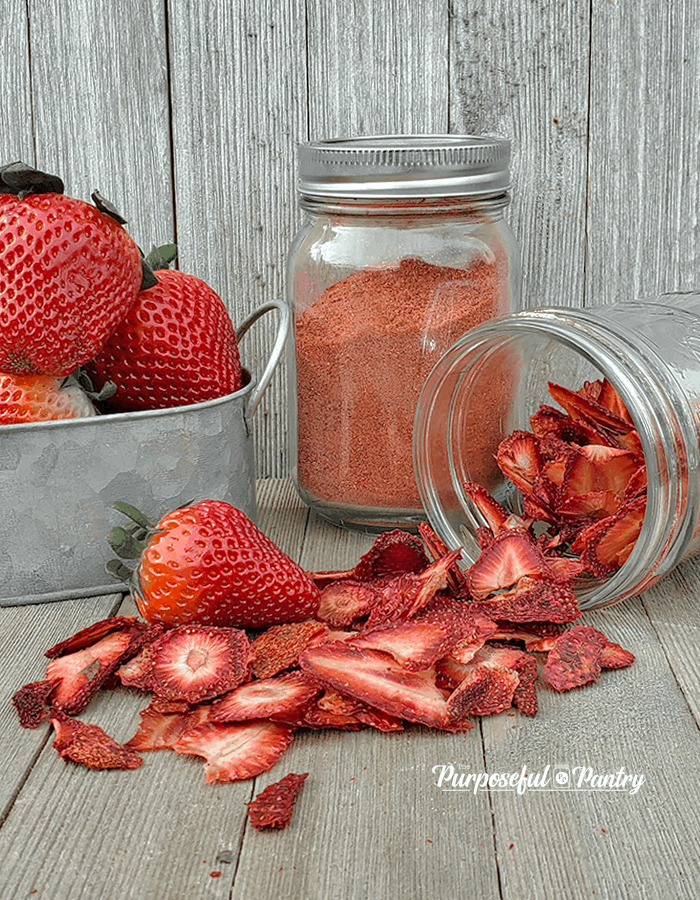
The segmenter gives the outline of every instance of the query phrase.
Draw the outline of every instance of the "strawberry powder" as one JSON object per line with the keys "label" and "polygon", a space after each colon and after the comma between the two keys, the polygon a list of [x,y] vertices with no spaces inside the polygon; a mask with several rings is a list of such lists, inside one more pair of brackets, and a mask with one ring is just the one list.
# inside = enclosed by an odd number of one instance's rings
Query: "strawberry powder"
{"label": "strawberry powder", "polygon": [[[421,387],[433,366],[455,340],[472,327],[504,311],[504,269],[495,262],[479,258],[464,268],[436,266],[412,257],[394,267],[362,269],[330,286],[297,318],[298,476],[301,490],[317,500],[335,505],[419,511],[421,504],[414,477],[412,457],[413,420]],[[495,380],[491,389],[487,386],[468,426],[484,446],[499,436],[483,433],[498,425],[492,406],[498,405],[501,388]]]}

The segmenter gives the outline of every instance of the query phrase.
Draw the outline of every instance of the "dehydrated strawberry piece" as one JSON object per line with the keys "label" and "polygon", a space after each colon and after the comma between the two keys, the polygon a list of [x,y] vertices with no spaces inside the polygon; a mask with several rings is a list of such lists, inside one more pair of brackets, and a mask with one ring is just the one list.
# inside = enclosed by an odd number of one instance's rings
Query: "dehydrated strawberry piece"
{"label": "dehydrated strawberry piece", "polygon": [[190,711],[195,706],[184,699],[167,699],[161,696],[156,695],[152,695],[150,706],[153,711],[165,714],[183,714]]}
{"label": "dehydrated strawberry piece", "polygon": [[156,695],[167,700],[184,700],[191,704],[218,696],[232,689],[246,679],[249,655],[249,644],[244,631],[236,628],[195,625],[182,625],[168,631],[152,644],[149,675],[151,688]]}
{"label": "dehydrated strawberry piece", "polygon": [[532,494],[534,482],[541,470],[543,461],[539,449],[537,439],[532,433],[520,430],[516,430],[502,441],[499,445],[496,456],[496,462],[506,478],[525,494]]}
{"label": "dehydrated strawberry piece", "polygon": [[614,514],[619,508],[621,501],[620,496],[612,491],[594,491],[570,497],[557,506],[556,513],[564,520],[583,520],[589,522],[593,519],[600,519]]}
{"label": "dehydrated strawberry piece", "polygon": [[381,533],[370,550],[361,557],[354,571],[354,578],[360,581],[420,572],[428,566],[429,562],[421,542],[416,536],[399,530]]}
{"label": "dehydrated strawberry piece", "polygon": [[[449,548],[436,533],[426,522],[419,523],[419,533],[433,562],[437,562],[449,553]],[[459,593],[464,586],[465,578],[463,573],[455,561],[447,571],[447,587],[451,589],[454,593]]]}
{"label": "dehydrated strawberry piece", "polygon": [[283,723],[255,720],[242,723],[203,723],[188,731],[177,740],[172,748],[178,753],[204,757],[205,782],[226,783],[251,778],[271,768],[281,757],[293,739],[295,727]]}
{"label": "dehydrated strawberry piece", "polygon": [[408,672],[387,654],[380,651],[355,647],[343,642],[333,642],[305,650],[300,659],[303,670],[330,688],[399,718],[440,728],[450,723],[449,711],[444,697],[435,684],[433,671]]}
{"label": "dehydrated strawberry piece", "polygon": [[150,690],[151,683],[150,676],[151,659],[153,651],[152,644],[149,643],[143,646],[137,654],[118,668],[115,673],[123,686],[132,687],[147,691]]}
{"label": "dehydrated strawberry piece", "polygon": [[300,623],[285,624],[270,627],[251,642],[250,649],[250,663],[252,674],[257,678],[266,678],[298,665],[299,654],[313,641],[328,633],[328,628],[324,623],[311,619]]}
{"label": "dehydrated strawberry piece", "polygon": [[580,421],[576,422],[571,417],[552,407],[543,404],[538,411],[530,418],[530,425],[533,432],[540,441],[540,450],[544,456],[548,456],[547,447],[544,439],[550,436],[558,439],[568,445],[573,444],[580,445],[592,443],[599,437],[599,433],[584,422]]}
{"label": "dehydrated strawberry piece", "polygon": [[625,650],[617,643],[608,640],[600,652],[599,663],[602,669],[616,669],[628,667],[635,661],[635,656],[629,651]]}
{"label": "dehydrated strawberry piece", "polygon": [[161,711],[158,707],[157,703],[153,702],[140,712],[141,722],[137,731],[131,739],[124,744],[125,748],[143,752],[164,749],[172,749],[177,740],[185,733],[200,724],[207,721],[210,713],[210,707],[203,705],[194,706],[186,711],[168,712]]}
{"label": "dehydrated strawberry piece", "polygon": [[248,811],[248,816],[252,826],[258,830],[286,828],[290,823],[295,803],[309,773],[298,774],[290,773],[279,781],[268,786],[256,796],[254,800],[247,803]]}
{"label": "dehydrated strawberry piece", "polygon": [[537,678],[537,660],[528,653],[509,647],[498,647],[491,645],[487,645],[474,656],[473,663],[489,666],[503,667],[517,673],[520,678],[513,694],[512,704],[525,715],[534,716],[538,710],[538,702],[534,684]]}
{"label": "dehydrated strawberry piece", "polygon": [[591,573],[597,576],[605,576],[618,569],[628,558],[641,531],[646,507],[646,497],[642,496],[623,504],[615,515],[602,520],[594,526],[586,530],[585,536],[582,536],[583,550],[581,554],[581,561]]}
{"label": "dehydrated strawberry piece", "polygon": [[[363,729],[366,725],[357,717],[356,712],[359,705],[356,701],[351,701],[334,691],[328,691],[321,698],[306,709],[302,723],[302,727],[313,730],[334,729],[349,731],[355,731]],[[332,698],[337,698],[327,705],[321,705],[322,701]]]}
{"label": "dehydrated strawberry piece", "polygon": [[28,728],[35,728],[48,716],[48,702],[49,698],[59,683],[61,679],[55,678],[26,684],[12,695],[12,703],[17,711],[21,727]]}
{"label": "dehydrated strawberry piece", "polygon": [[476,599],[483,599],[493,592],[516,584],[523,576],[542,574],[546,569],[547,563],[542,553],[532,540],[522,532],[506,531],[497,536],[491,545],[467,571],[467,584],[470,594]]}
{"label": "dehydrated strawberry piece", "polygon": [[630,479],[625,489],[623,497],[625,501],[632,499],[644,493],[647,488],[647,473],[645,465],[640,465]]}
{"label": "dehydrated strawberry piece", "polygon": [[303,716],[304,709],[319,693],[320,689],[316,684],[299,672],[293,672],[288,674],[250,682],[239,687],[214,701],[211,710],[210,721],[217,722],[240,721],[273,717],[293,721]]}
{"label": "dehydrated strawberry piece", "polygon": [[447,583],[447,573],[461,554],[460,548],[450,552],[419,574],[405,574],[397,577],[386,583],[380,591],[380,601],[371,611],[367,621],[367,627],[372,628],[379,625],[406,619],[414,615],[432,599],[438,591],[444,589]]}
{"label": "dehydrated strawberry piece", "polygon": [[367,616],[380,599],[380,593],[372,585],[349,579],[341,579],[326,586],[321,590],[318,616],[321,620],[332,626],[349,625],[358,618]]}
{"label": "dehydrated strawberry piece", "polygon": [[52,705],[69,714],[76,714],[82,711],[94,695],[132,650],[132,632],[128,630],[112,632],[95,643],[81,650],[51,659],[46,668],[46,677],[50,680],[58,679],[59,683],[51,697]]}
{"label": "dehydrated strawberry piece", "polygon": [[79,631],[70,637],[56,644],[44,653],[47,658],[54,658],[90,647],[109,634],[115,631],[125,631],[133,632],[135,626],[142,628],[146,626],[135,617],[112,616],[95,623]]}
{"label": "dehydrated strawberry piece", "polygon": [[621,495],[638,467],[635,457],[631,452],[617,448],[594,445],[586,445],[578,449],[568,458],[564,477],[557,499],[558,507],[575,496],[608,491]]}
{"label": "dehydrated strawberry piece", "polygon": [[499,713],[512,706],[514,694],[519,682],[519,676],[516,672],[502,666],[489,666],[470,663],[466,666],[448,660],[446,671],[453,679],[461,667],[463,678],[447,700],[450,718],[454,721],[469,716],[484,716]]}
{"label": "dehydrated strawberry piece", "polygon": [[488,528],[494,536],[500,532],[504,527],[509,515],[508,511],[497,502],[482,486],[472,482],[466,482],[463,487],[466,495],[482,515]]}
{"label": "dehydrated strawberry piece", "polygon": [[502,592],[487,600],[473,601],[469,604],[476,610],[495,620],[507,620],[512,622],[549,621],[562,624],[574,621],[580,614],[576,599],[568,584],[554,581],[550,578],[524,576],[511,590]]}
{"label": "dehydrated strawberry piece", "polygon": [[548,386],[549,391],[554,400],[562,406],[575,421],[580,421],[586,424],[591,423],[594,428],[603,428],[613,433],[626,433],[630,431],[628,420],[615,414],[596,401],[564,387],[550,382]]}
{"label": "dehydrated strawberry piece", "polygon": [[597,397],[591,397],[595,400],[602,406],[621,419],[633,424],[631,417],[621,397],[608,380],[605,377],[600,383],[601,387]]}
{"label": "dehydrated strawberry piece", "polygon": [[394,623],[365,631],[348,640],[349,645],[384,651],[388,653],[407,670],[414,671],[429,669],[434,665],[435,661],[445,655],[456,641],[458,634],[450,626],[449,622],[429,621],[412,619],[405,622]]}
{"label": "dehydrated strawberry piece", "polygon": [[608,642],[604,634],[589,626],[577,625],[558,637],[554,647],[549,653],[542,674],[543,679],[556,691],[566,691],[596,680],[601,673],[600,658],[601,652]]}
{"label": "dehydrated strawberry piece", "polygon": [[52,707],[49,716],[56,733],[56,737],[52,745],[62,758],[71,760],[93,769],[137,769],[142,763],[142,758],[134,751],[123,747],[115,741],[98,726],[93,724],[86,724],[65,714],[62,710]]}

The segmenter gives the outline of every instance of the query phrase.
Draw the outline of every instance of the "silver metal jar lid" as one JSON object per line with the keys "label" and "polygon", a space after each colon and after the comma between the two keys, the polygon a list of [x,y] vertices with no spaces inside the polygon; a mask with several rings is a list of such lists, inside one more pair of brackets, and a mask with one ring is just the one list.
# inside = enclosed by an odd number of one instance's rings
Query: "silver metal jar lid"
{"label": "silver metal jar lid", "polygon": [[468,195],[484,197],[503,194],[509,187],[510,142],[506,139],[491,135],[408,135],[404,136],[372,136],[327,140],[302,144],[298,148],[298,190],[303,197],[318,198],[408,198]]}

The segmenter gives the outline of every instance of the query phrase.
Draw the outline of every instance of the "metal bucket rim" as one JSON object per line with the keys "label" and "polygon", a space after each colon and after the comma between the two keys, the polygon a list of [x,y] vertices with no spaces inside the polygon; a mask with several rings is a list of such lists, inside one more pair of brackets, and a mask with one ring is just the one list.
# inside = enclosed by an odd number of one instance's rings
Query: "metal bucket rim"
{"label": "metal bucket rim", "polygon": [[104,423],[112,423],[117,424],[121,422],[166,417],[182,413],[204,409],[246,398],[254,388],[257,383],[257,378],[246,369],[242,371],[249,376],[249,381],[238,391],[219,397],[195,403],[152,410],[139,410],[126,412],[103,414],[67,419],[62,419],[9,424],[2,426],[0,434],[21,432],[27,430],[90,427],[99,427]]}

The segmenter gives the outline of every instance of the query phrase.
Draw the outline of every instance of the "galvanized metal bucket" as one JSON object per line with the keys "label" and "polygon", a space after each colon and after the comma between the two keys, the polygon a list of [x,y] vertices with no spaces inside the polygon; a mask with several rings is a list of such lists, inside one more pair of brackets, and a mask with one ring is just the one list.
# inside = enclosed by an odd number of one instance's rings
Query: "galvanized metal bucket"
{"label": "galvanized metal bucket", "polygon": [[0,500],[3,509],[0,530],[0,607],[113,593],[120,585],[105,573],[105,562],[114,556],[105,539],[111,527],[123,519],[110,505],[116,500],[126,500],[156,520],[166,512],[194,499],[222,499],[256,518],[254,446],[249,423],[281,357],[289,330],[289,309],[283,301],[274,300],[261,305],[236,330],[239,341],[260,317],[275,310],[279,318],[277,337],[260,379],[252,377],[240,391],[217,399],[181,407],[48,422],[11,425],[0,428]]}

